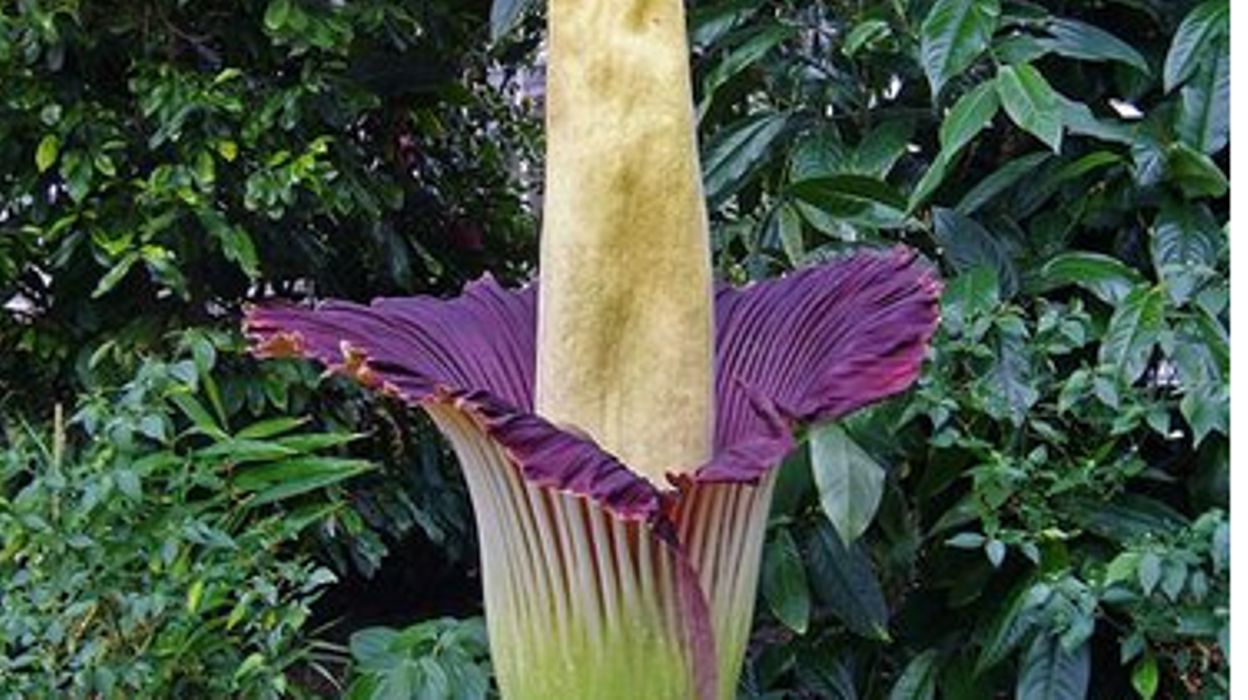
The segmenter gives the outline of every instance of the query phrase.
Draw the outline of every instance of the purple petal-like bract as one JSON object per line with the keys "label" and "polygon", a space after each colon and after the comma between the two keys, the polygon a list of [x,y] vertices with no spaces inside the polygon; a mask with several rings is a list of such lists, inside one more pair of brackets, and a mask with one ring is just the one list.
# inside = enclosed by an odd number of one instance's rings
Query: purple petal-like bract
{"label": "purple petal-like bract", "polygon": [[[633,471],[572,426],[557,426],[534,413],[536,287],[507,291],[489,277],[469,285],[462,296],[447,301],[426,297],[379,299],[367,306],[331,300],[313,309],[279,304],[249,309],[245,327],[259,356],[300,356],[312,358],[369,386],[440,414],[447,406],[469,430],[453,429],[461,437],[479,430],[531,486],[586,498],[621,521],[637,521],[672,553],[685,644],[691,650],[694,694],[703,700],[731,691],[745,643],[772,480],[762,479],[793,447],[794,424],[830,420],[907,388],[915,379],[938,318],[940,286],[931,268],[906,249],[863,252],[742,289],[723,286],[716,294],[716,422],[714,458],[691,473],[668,475],[674,489],[662,489]],[[508,502],[531,519],[553,518],[552,501],[525,501],[517,491]],[[715,660],[716,634],[731,641],[722,669]],[[505,478],[498,483],[521,483],[495,466],[488,474]],[[729,513],[739,516],[720,526],[714,516]],[[495,522],[494,538],[510,535]],[[760,484],[759,488],[733,488],[724,484]]]}
{"label": "purple petal-like bract", "polygon": [[[697,482],[754,482],[793,449],[792,423],[833,419],[905,389],[915,380],[928,342],[938,321],[940,285],[930,267],[906,248],[862,252],[742,289],[722,287],[716,295],[716,433],[714,458],[690,476]],[[652,520],[664,510],[665,494],[570,427],[555,426],[533,413],[536,301],[534,286],[509,292],[487,276],[450,301],[424,297],[378,299],[368,306],[332,300],[315,308],[270,305],[249,310],[246,327],[260,356],[303,355],[415,404],[433,401],[454,403],[506,448],[525,477],[539,485],[586,496],[622,518]]]}
{"label": "purple petal-like bract", "polygon": [[430,297],[380,298],[368,306],[333,300],[314,309],[286,306],[257,307],[248,312],[246,327],[260,356],[300,355],[316,359],[329,367],[412,403],[451,403],[474,419],[482,429],[506,449],[525,477],[537,485],[586,496],[625,519],[653,520],[661,510],[663,494],[584,436],[556,427],[532,412],[532,383],[534,364],[535,293],[533,287],[510,293],[488,277],[469,285],[461,297],[445,302]]}

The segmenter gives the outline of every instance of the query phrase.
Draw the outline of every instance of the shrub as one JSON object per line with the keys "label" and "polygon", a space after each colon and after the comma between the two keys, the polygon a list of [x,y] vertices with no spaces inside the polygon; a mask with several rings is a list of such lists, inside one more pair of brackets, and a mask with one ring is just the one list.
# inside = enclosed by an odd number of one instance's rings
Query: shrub
{"label": "shrub", "polygon": [[907,396],[841,425],[813,431],[807,448],[789,464],[777,499],[748,696],[990,697],[1013,690],[1019,698],[1154,695],[1226,696],[1227,571],[1225,567],[1229,396],[1227,208],[1228,2],[1002,3],[991,0],[886,3],[700,3],[690,26],[697,45],[705,172],[723,275],[739,279],[765,278],[855,245],[906,243],[938,261],[946,278],[942,326],[920,385]]}
{"label": "shrub", "polygon": [[333,448],[355,438],[350,434],[301,430],[305,420],[275,417],[230,432],[214,406],[210,366],[188,359],[172,362],[148,360],[134,379],[119,390],[86,397],[70,420],[47,435],[19,422],[5,426],[10,440],[0,461],[0,697],[278,697],[295,691],[286,672],[295,664],[316,666],[316,651],[306,628],[312,603],[335,575],[298,546],[299,537],[341,509],[342,503],[325,489],[369,468],[367,461],[332,456]]}

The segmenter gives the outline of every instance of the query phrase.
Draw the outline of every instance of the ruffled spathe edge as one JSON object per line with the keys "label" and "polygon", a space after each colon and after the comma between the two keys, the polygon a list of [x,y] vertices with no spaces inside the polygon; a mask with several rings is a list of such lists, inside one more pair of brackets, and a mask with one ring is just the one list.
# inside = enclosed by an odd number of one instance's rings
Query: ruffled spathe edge
{"label": "ruffled spathe edge", "polygon": [[[885,251],[860,252],[741,289],[723,286],[716,295],[716,433],[714,458],[691,473],[668,477],[677,490],[699,483],[755,482],[793,449],[795,425],[834,419],[906,389],[917,377],[926,349],[939,320],[940,284],[931,266],[903,247]],[[532,412],[536,286],[509,292],[488,276],[467,286],[462,296],[449,300],[421,297],[377,299],[369,306],[331,300],[315,308],[275,305],[249,308],[244,326],[258,356],[304,356],[412,404],[449,403],[471,417],[485,433],[502,444],[524,476],[538,485],[589,498],[621,518],[654,521],[669,507],[674,494],[656,487],[578,431],[553,424]]]}

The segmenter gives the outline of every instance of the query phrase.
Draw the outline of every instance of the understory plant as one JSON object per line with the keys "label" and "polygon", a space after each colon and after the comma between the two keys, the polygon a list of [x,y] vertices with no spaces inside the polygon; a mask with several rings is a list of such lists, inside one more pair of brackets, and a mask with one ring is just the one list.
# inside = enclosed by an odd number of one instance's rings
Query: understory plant
{"label": "understory plant", "polygon": [[940,326],[917,389],[810,435],[810,444],[781,473],[766,550],[762,605],[742,692],[745,697],[1055,698],[1228,696],[1229,568],[1224,558],[1229,530],[1229,10],[1226,0],[1120,2],[956,0],[881,3],[729,2],[698,3],[691,26],[717,265],[729,279],[766,279],[825,259],[864,242],[913,245],[936,260],[946,281]]}
{"label": "understory plant", "polygon": [[453,443],[463,468],[476,512],[492,658],[501,692],[508,699],[732,698],[747,643],[775,467],[794,445],[791,431],[800,424],[830,420],[904,389],[914,381],[938,316],[939,283],[929,265],[904,248],[858,253],[745,289],[713,286],[710,244],[696,143],[683,3],[678,0],[554,1],[548,5],[547,154],[540,282],[512,292],[485,278],[449,302],[426,297],[380,299],[367,306],[332,301],[313,309],[268,304],[250,311],[246,324],[260,356],[308,356],[366,385],[424,408]]}
{"label": "understory plant", "polygon": [[134,379],[119,389],[88,396],[64,419],[59,409],[51,431],[43,432],[15,418],[4,422],[5,448],[0,454],[0,698],[236,697],[275,698],[299,693],[294,669],[305,679],[324,669],[309,626],[312,604],[336,577],[299,542],[344,506],[327,488],[370,468],[368,462],[335,455],[335,447],[355,439],[353,434],[313,431],[303,420],[277,416],[229,431],[219,407],[208,354],[169,361],[147,359]]}

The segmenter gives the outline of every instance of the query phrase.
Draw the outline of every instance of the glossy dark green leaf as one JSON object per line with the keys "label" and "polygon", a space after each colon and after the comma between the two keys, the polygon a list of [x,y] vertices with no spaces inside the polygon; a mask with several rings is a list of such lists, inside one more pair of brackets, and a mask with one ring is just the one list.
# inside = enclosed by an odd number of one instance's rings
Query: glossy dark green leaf
{"label": "glossy dark green leaf", "polygon": [[707,197],[713,209],[733,194],[756,172],[767,164],[769,155],[787,133],[789,120],[787,115],[773,113],[753,116],[729,127],[710,144],[703,162],[704,181]]}
{"label": "glossy dark green leaf", "polygon": [[1053,156],[1048,153],[1040,152],[1022,156],[1008,162],[990,174],[969,191],[955,207],[955,210],[964,215],[970,216],[998,195],[1012,187],[1020,181],[1030,175],[1034,176],[1036,168]]}
{"label": "glossy dark green leaf", "polygon": [[935,698],[937,679],[939,672],[937,662],[939,657],[937,651],[932,648],[913,657],[907,664],[889,692],[888,700],[931,700]]}
{"label": "glossy dark green leaf", "polygon": [[994,310],[1000,302],[999,282],[995,268],[985,265],[980,265],[962,273],[947,281],[942,299],[942,326],[951,333],[960,334],[971,320],[987,314]]}
{"label": "glossy dark green leaf", "polygon": [[490,14],[490,25],[491,39],[496,41],[509,33],[517,25],[527,9],[531,5],[533,0],[492,0]]}
{"label": "glossy dark green leaf", "polygon": [[778,241],[790,263],[794,266],[799,266],[805,257],[805,248],[801,215],[791,203],[785,202],[778,205],[772,212],[768,220],[769,232],[768,239],[774,241]]}
{"label": "glossy dark green leaf", "polygon": [[1153,348],[1160,340],[1164,326],[1165,296],[1162,288],[1142,285],[1132,290],[1116,307],[1105,333],[1099,352],[1099,360],[1102,366],[1112,369],[1124,382],[1133,383],[1146,370]]}
{"label": "glossy dark green leaf", "polygon": [[998,0],[937,0],[932,6],[920,28],[921,45],[920,50],[922,65],[935,98],[949,79],[967,69],[986,49],[997,26],[1000,14],[1000,6]]}
{"label": "glossy dark green leaf", "polygon": [[846,35],[842,51],[846,56],[851,58],[865,48],[889,36],[891,32],[890,26],[886,21],[878,19],[868,19],[858,24]]}
{"label": "glossy dark green leaf", "polygon": [[1230,397],[1229,386],[1225,384],[1207,383],[1187,391],[1180,403],[1180,411],[1192,430],[1193,445],[1199,446],[1209,434],[1215,432],[1229,436],[1230,412]]}
{"label": "glossy dark green leaf", "polygon": [[959,151],[990,124],[1001,104],[995,81],[986,81],[961,96],[955,103],[941,123],[939,133],[942,152],[953,154]]}
{"label": "glossy dark green leaf", "polygon": [[1172,298],[1179,302],[1187,300],[1192,290],[1182,288],[1187,275],[1196,274],[1215,265],[1223,236],[1222,230],[1207,207],[1200,203],[1169,199],[1162,204],[1150,233],[1150,250],[1155,268],[1162,279],[1166,281]]}
{"label": "glossy dark green leaf", "polygon": [[989,415],[1000,420],[1008,420],[1016,426],[1021,426],[1027,413],[1039,398],[1032,366],[1032,350],[1024,324],[1015,316],[1003,316],[994,323],[993,332],[989,334],[987,343],[991,356],[991,362],[979,385],[985,401],[984,406]]}
{"label": "glossy dark green leaf", "polygon": [[996,82],[1002,105],[1009,116],[1019,127],[1031,133],[1057,153],[1061,150],[1063,123],[1061,104],[1058,95],[1039,71],[1028,63],[1004,66],[999,69]]}
{"label": "glossy dark green leaf", "polygon": [[829,521],[822,521],[809,533],[805,548],[809,582],[815,597],[828,607],[852,632],[866,638],[884,640],[888,639],[888,608],[870,561],[859,543],[847,548]]}
{"label": "glossy dark green leaf", "polygon": [[905,197],[883,181],[870,176],[846,174],[814,178],[798,181],[789,186],[789,194],[800,200],[834,215],[851,216],[865,212],[875,204],[891,210],[899,217],[907,205]]}
{"label": "glossy dark green leaf", "polygon": [[712,4],[698,3],[691,11],[689,17],[690,35],[692,43],[700,47],[708,47],[718,42],[735,29],[739,27],[757,13],[760,6],[753,0],[729,0]]}
{"label": "glossy dark green leaf", "polygon": [[847,546],[857,540],[869,526],[878,508],[883,491],[885,471],[837,424],[826,424],[812,429],[810,439],[812,468],[823,511]]}
{"label": "glossy dark green leaf", "polygon": [[1108,502],[1092,499],[1075,499],[1070,503],[1069,511],[1079,526],[1094,534],[1116,542],[1125,543],[1137,538],[1171,532],[1183,526],[1188,521],[1183,515],[1161,501],[1138,494],[1124,494]]}
{"label": "glossy dark green leaf", "polygon": [[1216,37],[1207,48],[1199,69],[1180,91],[1181,99],[1177,125],[1177,131],[1180,137],[1194,148],[1208,154],[1213,154],[1222,150],[1229,142],[1230,122],[1230,55],[1227,37]]}
{"label": "glossy dark green leaf", "polygon": [[1026,611],[1031,582],[1027,580],[1014,588],[997,607],[982,639],[980,653],[976,660],[975,669],[977,673],[982,673],[1005,660],[1020,644],[1034,628],[1035,621]]}
{"label": "glossy dark green leaf", "polygon": [[1041,287],[1047,290],[1068,285],[1076,285],[1088,291],[1106,303],[1117,305],[1144,280],[1138,271],[1115,258],[1098,253],[1073,251],[1056,256],[1043,266],[1038,275]]}
{"label": "glossy dark green leaf", "polygon": [[373,465],[366,460],[326,457],[298,457],[286,460],[239,470],[234,476],[233,483],[237,489],[255,494],[247,505],[256,506],[304,494],[345,480],[372,469]]}
{"label": "glossy dark green leaf", "polygon": [[852,170],[857,173],[882,179],[888,176],[897,162],[904,154],[914,132],[914,121],[907,119],[893,119],[880,124],[865,135],[854,151],[852,158]]}
{"label": "glossy dark green leaf", "polygon": [[1086,643],[1073,650],[1063,648],[1059,635],[1041,634],[1036,636],[1019,662],[1019,673],[1015,696],[1016,700],[1083,700],[1087,694],[1091,673],[1091,651]]}
{"label": "glossy dark green leaf", "polygon": [[130,271],[141,259],[141,255],[137,252],[130,252],[120,258],[99,281],[92,293],[93,298],[101,297],[111,291]]}
{"label": "glossy dark green leaf", "polygon": [[757,29],[743,43],[729,51],[725,57],[710,70],[703,82],[702,92],[703,96],[699,111],[704,111],[709,105],[717,90],[731,79],[763,58],[771,51],[795,34],[795,29],[787,25],[769,24]]}
{"label": "glossy dark green leaf", "polygon": [[1145,74],[1149,74],[1151,70],[1147,61],[1139,51],[1113,34],[1097,26],[1071,19],[1055,19],[1044,28],[1050,36],[1039,41],[1047,49],[1065,56],[1088,61],[1116,61],[1133,67]]}
{"label": "glossy dark green leaf", "polygon": [[806,634],[809,622],[811,602],[805,568],[795,541],[787,528],[778,528],[765,550],[761,582],[763,596],[774,616],[786,626],[799,634]]}
{"label": "glossy dark green leaf", "polygon": [[1165,59],[1163,73],[1164,88],[1168,92],[1184,82],[1194,74],[1203,56],[1209,51],[1210,41],[1216,37],[1229,35],[1229,24],[1230,4],[1228,0],[1207,0],[1194,8],[1185,18],[1176,31]]}
{"label": "glossy dark green leaf", "polygon": [[1130,146],[1135,145],[1137,128],[1127,122],[1098,118],[1086,104],[1067,98],[1058,92],[1058,98],[1062,121],[1068,131],[1073,134],[1087,136],[1104,141]]}
{"label": "glossy dark green leaf", "polygon": [[1013,295],[1018,287],[1018,275],[1008,246],[978,222],[951,209],[936,207],[932,213],[934,234],[941,247],[941,255],[957,270],[965,272],[982,265],[991,267],[996,271],[1002,296],[1007,298]]}
{"label": "glossy dark green leaf", "polygon": [[1223,197],[1229,190],[1229,179],[1217,164],[1208,155],[1181,142],[1171,143],[1166,152],[1166,171],[1170,179],[1177,184],[1186,196],[1194,198],[1205,197]]}

